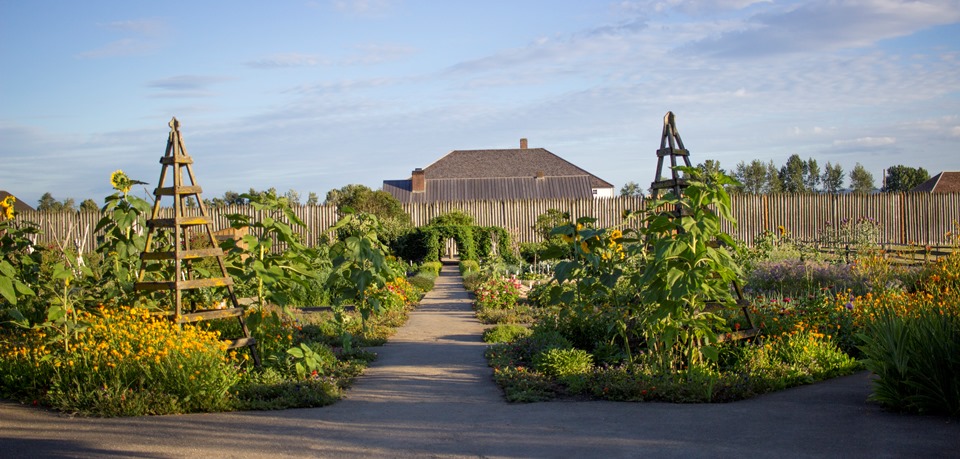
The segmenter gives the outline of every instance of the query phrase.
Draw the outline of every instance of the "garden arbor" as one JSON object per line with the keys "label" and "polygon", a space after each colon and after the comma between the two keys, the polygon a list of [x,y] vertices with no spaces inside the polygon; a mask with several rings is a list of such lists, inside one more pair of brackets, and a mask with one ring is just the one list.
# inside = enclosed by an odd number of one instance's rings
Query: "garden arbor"
{"label": "garden arbor", "polygon": [[[658,160],[655,180],[651,183],[652,197],[656,201],[661,190],[668,190],[678,198],[684,195],[684,191],[689,185],[688,181],[682,176],[678,167],[684,167],[691,168],[690,153],[685,149],[677,128],[674,114],[668,111],[664,117],[660,147],[657,151]],[[744,299],[741,287],[737,281],[733,280],[731,284],[735,298],[736,304],[741,310],[747,324],[747,328],[717,336],[720,341],[743,339],[755,336],[760,331],[753,323],[748,310],[749,303]],[[684,234],[683,218],[695,218],[691,213],[698,213],[705,219],[716,218],[715,212],[705,209],[706,214],[697,209],[693,212],[689,209],[684,209],[682,204],[678,201],[674,209],[670,214],[675,223],[675,234]],[[670,164],[670,178],[665,178],[663,172],[664,160],[669,157]],[[722,305],[715,301],[706,303],[708,308],[717,308]],[[708,243],[716,248],[722,242],[718,240]],[[681,159],[683,164],[678,163]]]}
{"label": "garden arbor", "polygon": [[[176,323],[185,323],[216,319],[236,318],[244,336],[229,340],[229,348],[249,347],[255,364],[260,365],[255,339],[251,336],[234,291],[232,278],[227,273],[223,252],[214,236],[211,223],[192,168],[193,160],[186,151],[179,129],[179,121],[174,117],[169,124],[171,128],[164,156],[159,160],[162,165],[151,216],[147,221],[148,231],[144,250],[141,256],[141,264],[135,288],[141,291],[154,291],[167,290],[171,292],[174,308],[170,313]],[[229,307],[223,308],[209,307],[199,310],[193,303],[186,309],[183,303],[183,291],[213,287],[225,288]],[[173,217],[162,217],[161,201],[166,195],[173,198]],[[160,273],[170,273],[170,278],[159,280],[145,280],[149,267]],[[207,270],[193,269],[195,264],[211,259],[215,261],[215,267],[208,274]],[[191,215],[187,206],[187,198],[193,198],[197,204],[198,214]],[[169,171],[172,176],[172,186],[164,186]]]}

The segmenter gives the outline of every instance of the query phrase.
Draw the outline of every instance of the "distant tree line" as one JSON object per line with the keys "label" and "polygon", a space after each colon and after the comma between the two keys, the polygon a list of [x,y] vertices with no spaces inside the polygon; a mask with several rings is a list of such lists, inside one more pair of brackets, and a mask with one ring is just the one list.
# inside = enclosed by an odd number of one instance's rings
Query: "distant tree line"
{"label": "distant tree line", "polygon": [[[718,161],[708,160],[696,166],[704,172],[721,172],[733,176],[741,183],[728,191],[749,194],[804,193],[819,193],[836,194],[848,191],[857,194],[866,194],[876,191],[873,175],[858,162],[847,175],[841,165],[827,162],[822,170],[815,158],[804,160],[798,155],[794,154],[788,158],[787,162],[778,168],[773,161],[766,162],[756,159],[748,163],[741,161],[731,173],[721,168]],[[880,192],[901,192],[908,191],[929,179],[930,175],[923,167],[915,168],[902,165],[897,165],[887,169]],[[620,191],[621,196],[636,196],[643,195],[645,190],[638,184],[631,181],[624,185]],[[849,177],[849,186],[845,184]]]}

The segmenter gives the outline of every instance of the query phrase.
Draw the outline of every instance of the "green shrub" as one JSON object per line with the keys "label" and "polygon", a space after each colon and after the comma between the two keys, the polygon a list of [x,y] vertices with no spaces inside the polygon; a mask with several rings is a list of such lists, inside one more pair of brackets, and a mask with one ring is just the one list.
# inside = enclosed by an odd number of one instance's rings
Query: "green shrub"
{"label": "green shrub", "polygon": [[459,270],[462,275],[466,275],[472,273],[478,272],[480,270],[480,266],[478,262],[474,260],[462,260],[459,264]]}
{"label": "green shrub", "polygon": [[529,336],[532,332],[530,329],[522,325],[514,324],[500,324],[484,331],[483,336],[483,341],[489,343],[501,343],[510,342],[523,337]]}
{"label": "green shrub", "polygon": [[424,273],[431,274],[435,277],[439,276],[439,274],[442,268],[442,263],[438,261],[429,261],[421,264],[418,273]]}
{"label": "green shrub", "polygon": [[550,348],[534,356],[533,362],[536,370],[549,376],[561,378],[574,375],[582,375],[590,372],[593,367],[593,356],[584,350],[573,348],[564,349],[560,348]]}
{"label": "green shrub", "polygon": [[435,280],[435,276],[433,276],[428,273],[421,272],[408,279],[409,283],[421,290],[427,292],[434,288]]}

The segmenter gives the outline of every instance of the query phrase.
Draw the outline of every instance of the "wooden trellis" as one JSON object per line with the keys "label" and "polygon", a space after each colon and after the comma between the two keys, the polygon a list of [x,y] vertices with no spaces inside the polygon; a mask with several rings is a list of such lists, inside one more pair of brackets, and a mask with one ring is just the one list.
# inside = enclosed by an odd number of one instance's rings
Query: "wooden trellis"
{"label": "wooden trellis", "polygon": [[[653,199],[657,199],[660,190],[670,189],[676,197],[680,197],[688,184],[676,169],[678,165],[678,158],[682,159],[684,167],[692,167],[689,157],[690,153],[684,146],[676,126],[675,117],[671,111],[665,114],[660,147],[657,151],[658,162],[655,179],[650,186]],[[747,328],[720,335],[718,340],[723,341],[749,338],[757,335],[759,329],[754,325],[748,310],[749,302],[744,299],[740,285],[735,280],[732,285],[739,306],[747,323]],[[663,173],[664,158],[669,156],[671,177],[665,179]],[[678,203],[673,213],[674,218],[679,219],[685,216],[681,205]],[[720,305],[713,303],[708,303],[708,307],[716,307]],[[682,227],[677,223],[678,231],[682,231]]]}
{"label": "wooden trellis", "polygon": [[[192,166],[193,160],[186,151],[179,129],[179,121],[174,117],[169,124],[171,128],[164,156],[159,160],[162,166],[151,217],[147,222],[148,230],[144,251],[141,255],[141,263],[136,290],[149,291],[170,290],[175,308],[170,314],[177,323],[186,323],[207,320],[237,318],[244,336],[228,340],[230,348],[248,347],[256,366],[260,365],[255,339],[251,336],[244,319],[244,310],[238,303],[233,287],[233,282],[226,269],[223,250],[218,246],[201,194],[203,189],[197,184]],[[198,309],[194,303],[186,307],[183,303],[183,291],[202,288],[225,288],[229,303],[222,309]],[[205,259],[215,259],[219,271],[203,278],[191,265]],[[148,267],[161,264],[159,272],[168,272],[173,279],[155,280],[145,280]],[[161,201],[164,196],[173,197],[173,218],[161,218]],[[188,198],[193,198],[197,207],[195,215],[190,215],[187,204]],[[172,176],[172,186],[164,186],[169,171]],[[168,269],[171,262],[173,270]]]}

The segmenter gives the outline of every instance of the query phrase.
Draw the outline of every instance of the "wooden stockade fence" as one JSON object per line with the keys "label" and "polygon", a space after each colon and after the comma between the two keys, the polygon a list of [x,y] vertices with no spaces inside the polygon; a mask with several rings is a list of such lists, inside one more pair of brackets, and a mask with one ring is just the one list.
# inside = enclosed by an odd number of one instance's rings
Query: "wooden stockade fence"
{"label": "wooden stockade fence", "polygon": [[[868,195],[732,195],[732,209],[738,224],[735,229],[726,223],[723,229],[739,240],[752,243],[755,236],[765,230],[776,230],[781,226],[800,240],[813,241],[826,226],[838,231],[845,220],[874,219],[881,227],[880,243],[905,245],[910,244],[938,246],[950,245],[952,240],[945,234],[956,230],[954,223],[960,221],[960,194],[883,193]],[[478,225],[505,227],[517,242],[535,241],[538,237],[532,229],[537,217],[550,209],[569,212],[573,219],[585,216],[597,217],[599,226],[611,226],[621,223],[623,212],[644,209],[643,197],[597,199],[568,200],[484,201],[403,204],[416,226],[426,225],[433,217],[452,211],[461,211],[474,216]],[[96,247],[95,227],[100,218],[99,212],[20,212],[16,219],[40,224],[38,243],[52,245],[54,240],[88,251]],[[293,210],[307,225],[299,231],[307,245],[318,245],[321,235],[338,220],[335,206],[298,206]],[[208,209],[214,230],[229,228],[226,215],[235,213],[244,214],[259,219],[266,215],[247,206],[229,206]]]}

